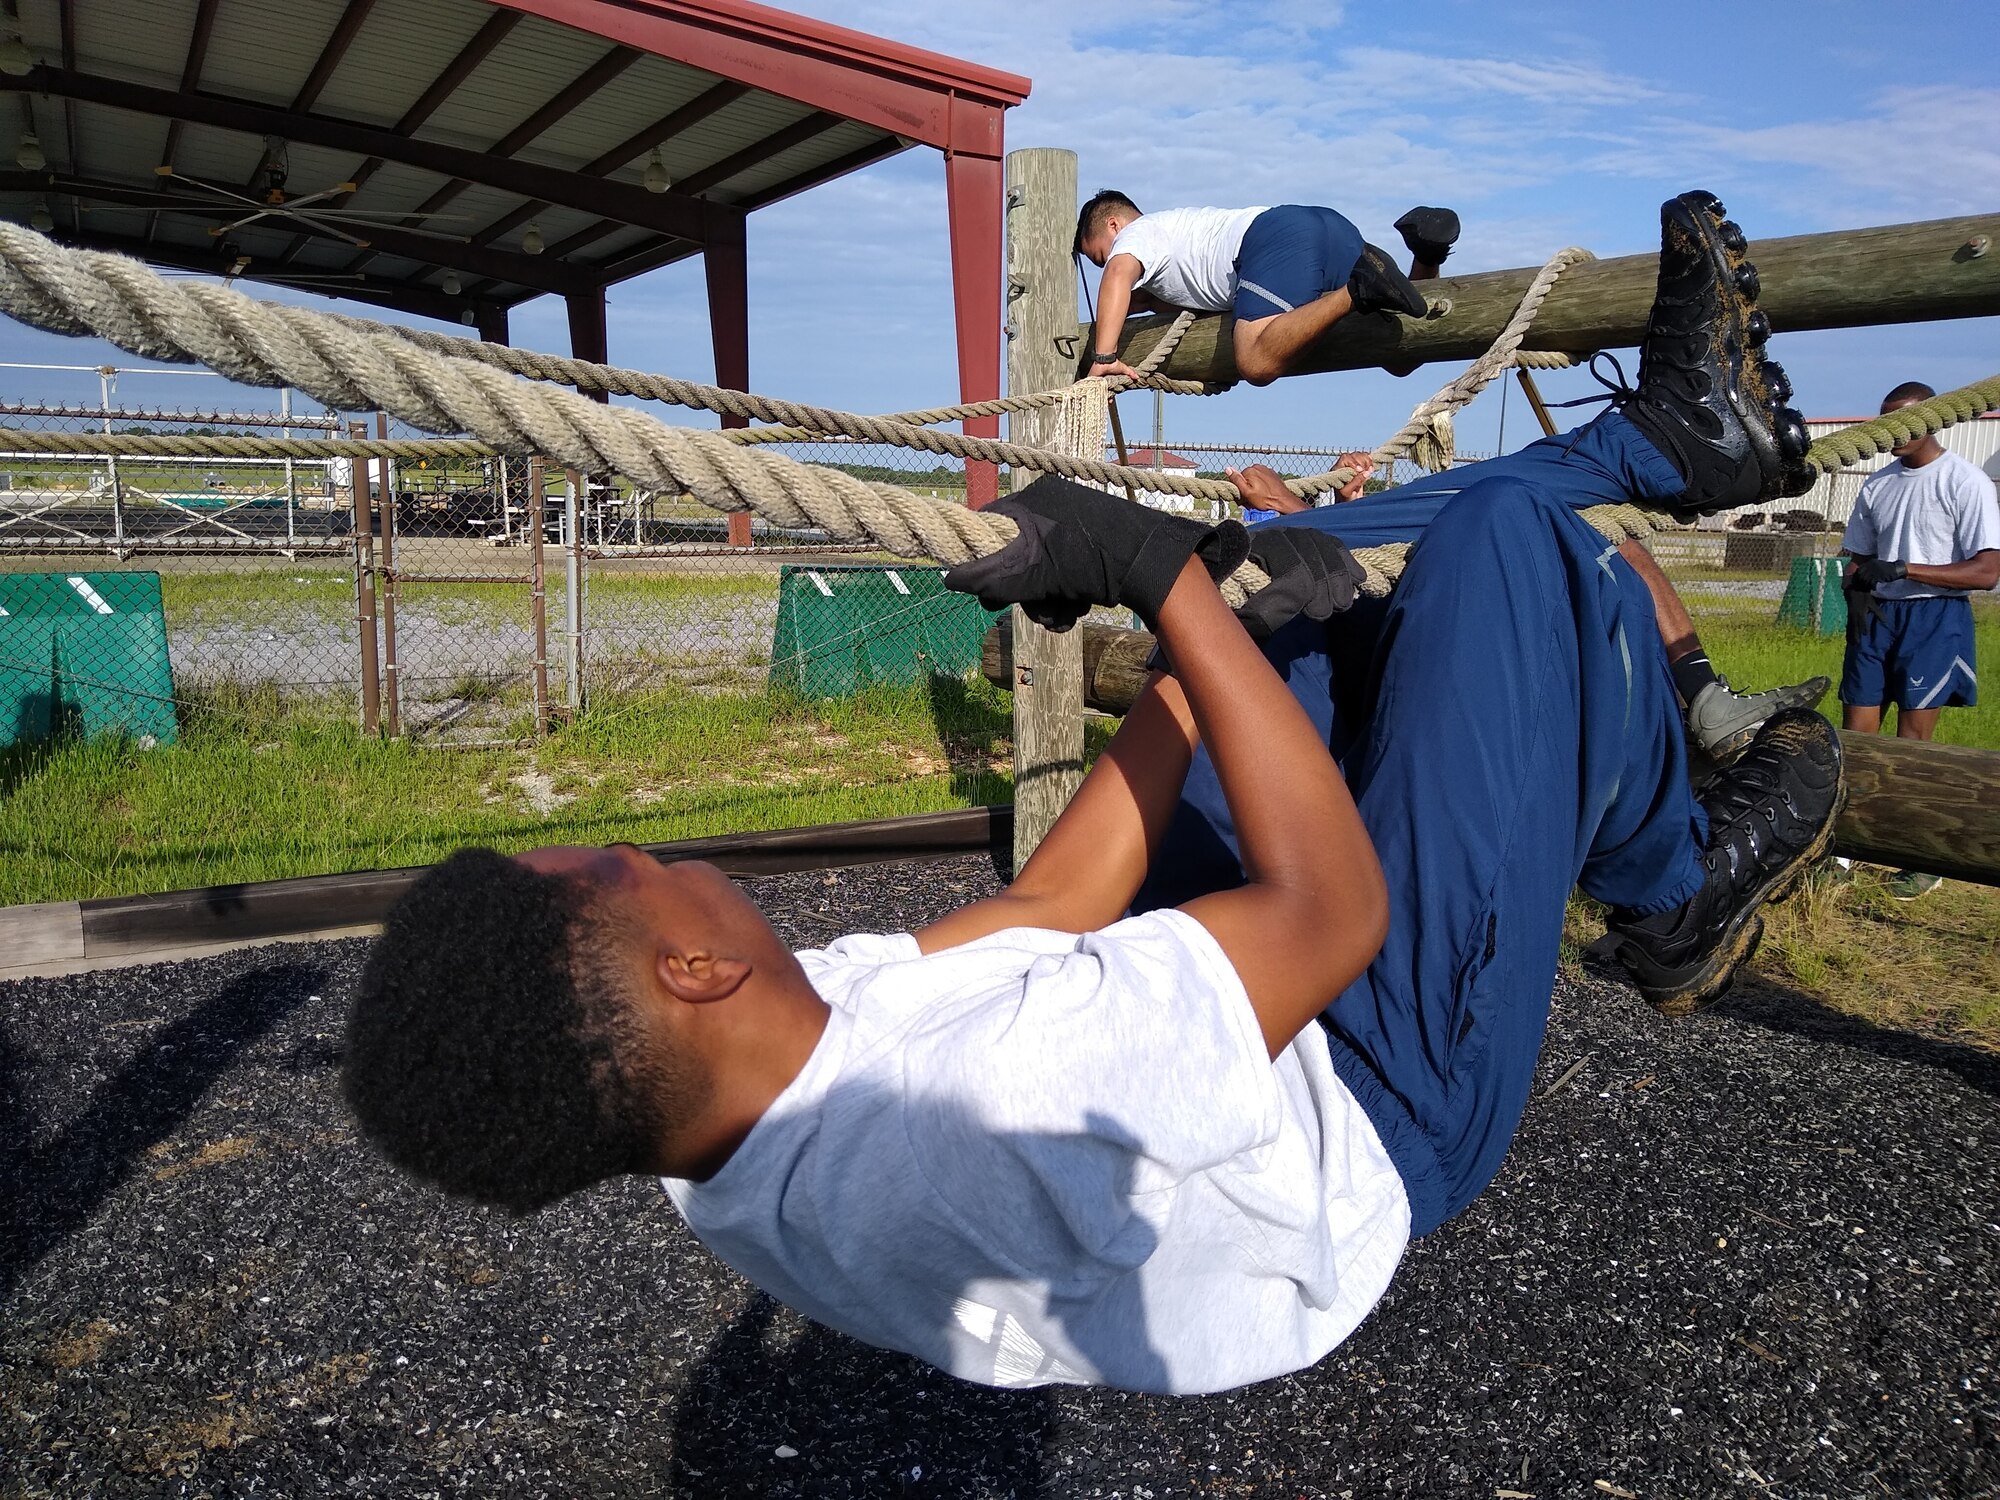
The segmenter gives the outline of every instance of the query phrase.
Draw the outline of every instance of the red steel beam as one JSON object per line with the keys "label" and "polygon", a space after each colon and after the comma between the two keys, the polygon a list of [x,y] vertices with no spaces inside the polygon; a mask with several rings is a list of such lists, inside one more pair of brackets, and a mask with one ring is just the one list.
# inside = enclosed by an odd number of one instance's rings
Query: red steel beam
{"label": "red steel beam", "polygon": [[[947,190],[961,402],[988,401],[1000,396],[1002,327],[1002,246],[1004,174],[1002,161],[994,156],[950,154],[946,163]],[[977,509],[998,497],[998,470],[992,463],[967,461],[967,503]],[[963,430],[969,435],[997,437],[1000,429],[997,416],[964,421]]]}
{"label": "red steel beam", "polygon": [[1024,101],[1031,86],[1028,79],[743,0],[492,0],[496,4],[667,58],[943,149],[968,145],[957,137],[964,124],[955,102],[1001,110]]}

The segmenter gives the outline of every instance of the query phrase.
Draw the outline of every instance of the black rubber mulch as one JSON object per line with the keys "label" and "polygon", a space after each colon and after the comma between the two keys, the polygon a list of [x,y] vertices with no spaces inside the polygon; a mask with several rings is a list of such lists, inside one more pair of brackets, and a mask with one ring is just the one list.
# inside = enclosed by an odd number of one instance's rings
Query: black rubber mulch
{"label": "black rubber mulch", "polygon": [[[1471,1212],[1413,1250],[1389,1298],[1355,1337],[1312,1371],[1223,1397],[1172,1400],[1092,1392],[991,1393],[813,1328],[746,1289],[692,1242],[656,1189],[627,1180],[523,1222],[461,1206],[401,1182],[355,1141],[334,1088],[342,1014],[362,944],[267,949],[171,966],[0,986],[0,1496],[318,1495],[1305,1496],[1979,1496],[2000,1493],[1994,1365],[2000,1340],[2000,1067],[1990,1056],[1841,1021],[1796,996],[1760,994],[1688,1023],[1664,1023],[1608,979],[1561,985],[1537,1098],[1501,1178]],[[982,860],[777,878],[760,890],[787,936],[811,944],[853,926],[904,928],[994,887]]]}

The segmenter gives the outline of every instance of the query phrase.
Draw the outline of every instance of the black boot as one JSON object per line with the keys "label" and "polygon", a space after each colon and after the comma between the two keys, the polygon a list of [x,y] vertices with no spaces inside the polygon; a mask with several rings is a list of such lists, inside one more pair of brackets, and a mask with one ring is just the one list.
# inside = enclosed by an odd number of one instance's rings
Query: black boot
{"label": "black boot", "polygon": [[1642,346],[1638,388],[1624,401],[1624,413],[1677,468],[1688,488],[1671,507],[1682,519],[1803,491],[1812,481],[1812,471],[1802,463],[1809,442],[1801,416],[1785,402],[1792,392],[1780,366],[1763,358],[1762,348],[1770,333],[1769,320],[1753,306],[1761,286],[1743,236],[1711,193],[1686,192],[1662,205],[1662,242],[1658,287]]}
{"label": "black boot", "polygon": [[1713,1002],[1726,992],[1738,968],[1751,957],[1762,934],[1761,906],[1788,894],[1806,870],[1830,848],[1834,821],[1845,802],[1844,774],[1837,735],[1826,719],[1807,709],[1787,709],[1766,720],[1742,758],[1712,779],[1701,797],[1711,828],[1701,859],[1708,878],[1693,898],[1678,908],[1648,916],[1614,909],[1608,927],[1618,941],[1614,953],[1648,1001],[1668,1016],[1683,1016]]}
{"label": "black boot", "polygon": [[1461,227],[1458,215],[1450,209],[1420,206],[1409,211],[1394,223],[1406,247],[1417,262],[1432,266],[1441,266],[1460,236]]}
{"label": "black boot", "polygon": [[1356,310],[1397,312],[1413,318],[1427,317],[1430,305],[1405,274],[1400,272],[1384,251],[1366,243],[1347,283]]}

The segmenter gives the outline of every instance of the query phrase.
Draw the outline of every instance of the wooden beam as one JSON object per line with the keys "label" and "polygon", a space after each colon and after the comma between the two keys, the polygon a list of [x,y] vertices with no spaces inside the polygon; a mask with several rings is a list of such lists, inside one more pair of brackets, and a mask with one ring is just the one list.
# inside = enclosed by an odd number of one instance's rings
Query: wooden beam
{"label": "wooden beam", "polygon": [[[1980,238],[2000,243],[2000,213],[1754,241],[1749,251],[1763,281],[1759,304],[1780,332],[2000,315],[2000,250],[1976,255],[1969,247]],[[1387,314],[1347,317],[1307,354],[1296,374],[1476,358],[1498,337],[1539,268],[1450,276],[1422,284],[1425,295],[1450,301],[1447,313],[1419,322]],[[1644,254],[1580,264],[1566,272],[1545,301],[1523,347],[1580,354],[1638,344],[1654,296],[1658,255]],[[1161,373],[1176,378],[1228,382],[1236,378],[1228,317],[1206,316],[1194,322]],[[1154,348],[1170,319],[1159,318],[1128,325],[1120,346],[1121,357],[1135,364]]]}
{"label": "wooden beam", "polygon": [[[1841,732],[1849,790],[1848,805],[1836,824],[1835,851],[1847,857],[2000,887],[2000,752]],[[1147,633],[1089,624],[1079,626],[1084,700],[1088,707],[1119,716],[1128,710],[1143,686],[1154,639]],[[985,635],[981,671],[994,685],[1011,690],[1016,678],[1013,633],[1005,617]]]}
{"label": "wooden beam", "polygon": [[[1076,153],[1062,149],[1038,148],[1010,152],[1004,160],[1006,282],[1015,293],[1008,312],[1007,386],[1013,392],[1045,390],[1066,383],[1068,362],[1060,352],[1059,339],[1075,323],[1075,278],[1071,254],[1078,174]],[[1014,869],[1019,871],[1075,794],[1084,774],[1083,647],[1079,631],[1056,633],[1039,628],[1018,609],[1009,612],[1018,661],[1011,677],[1015,780]],[[1052,411],[1031,411],[1009,415],[1009,437],[1016,443],[1051,446],[1057,424]],[[1035,476],[1016,468],[1016,486]]]}

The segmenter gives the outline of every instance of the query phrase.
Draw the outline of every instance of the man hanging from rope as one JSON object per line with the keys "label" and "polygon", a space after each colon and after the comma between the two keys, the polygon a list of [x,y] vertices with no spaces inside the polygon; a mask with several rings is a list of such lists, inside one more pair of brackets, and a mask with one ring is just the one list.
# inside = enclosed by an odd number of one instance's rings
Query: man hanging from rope
{"label": "man hanging from rope", "polygon": [[[1733,273],[1741,260],[1712,197],[1690,193],[1665,205],[1660,284],[1636,392],[1573,437],[1460,472],[1460,492],[1363,501],[1260,527],[1206,526],[1049,478],[1000,503],[1021,531],[1003,550],[953,570],[952,582],[1060,625],[1099,603],[1131,606],[1155,629],[1174,671],[1156,674],[1066,811],[1009,889],[912,934],[847,936],[823,950],[791,954],[742,890],[699,862],[662,866],[631,847],[460,852],[413,886],[371,954],[346,1034],[344,1088],[366,1131],[399,1165],[454,1192],[525,1212],[622,1172],[656,1173],[697,1237],[758,1286],[827,1325],[987,1384],[1096,1383],[1166,1393],[1222,1389],[1308,1366],[1345,1338],[1382,1296],[1408,1242],[1460,1212],[1496,1173],[1530,1092],[1572,883],[1607,901],[1641,992],[1677,1014],[1719,995],[1759,935],[1759,912],[1825,848],[1844,792],[1834,732],[1811,712],[1780,713],[1699,804],[1690,793],[1671,683],[1645,586],[1577,510],[1604,499],[1661,501],[1689,512],[1778,492],[1790,454]],[[1419,539],[1393,597],[1356,603],[1349,521],[1364,538]],[[1214,585],[1248,550],[1272,577],[1233,618]]]}
{"label": "man hanging from rope", "polygon": [[1107,190],[1095,194],[1080,209],[1074,249],[1104,271],[1096,305],[1095,344],[1084,374],[1137,376],[1116,354],[1125,320],[1134,307],[1234,313],[1233,350],[1239,376],[1254,385],[1264,385],[1287,373],[1299,356],[1337,322],[1353,311],[1387,311],[1422,318],[1429,306],[1412,281],[1433,278],[1461,232],[1457,215],[1448,209],[1417,207],[1396,222],[1413,259],[1408,277],[1341,214],[1329,208],[1301,205],[1243,209],[1179,208],[1144,214],[1123,193]]}

